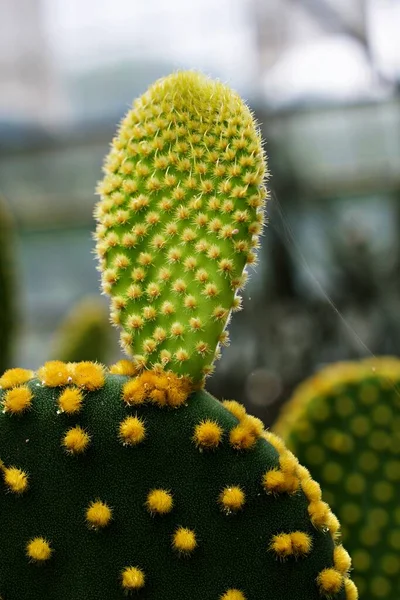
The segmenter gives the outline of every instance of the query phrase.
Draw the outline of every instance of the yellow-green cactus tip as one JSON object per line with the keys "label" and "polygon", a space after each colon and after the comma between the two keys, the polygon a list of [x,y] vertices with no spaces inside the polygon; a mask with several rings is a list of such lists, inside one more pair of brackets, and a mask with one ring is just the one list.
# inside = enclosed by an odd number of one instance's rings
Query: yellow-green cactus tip
{"label": "yellow-green cactus tip", "polygon": [[139,368],[165,368],[200,383],[213,369],[213,361],[219,353],[219,346],[227,342],[226,328],[231,312],[239,306],[239,291],[246,281],[246,267],[256,262],[254,253],[263,224],[266,166],[260,135],[250,110],[237,94],[224,85],[201,74],[189,71],[175,73],[154,83],[143,96],[136,100],[121,124],[104,165],[105,177],[97,188],[101,199],[96,208],[97,227],[96,236],[103,291],[111,296],[111,320],[122,328],[121,344]]}

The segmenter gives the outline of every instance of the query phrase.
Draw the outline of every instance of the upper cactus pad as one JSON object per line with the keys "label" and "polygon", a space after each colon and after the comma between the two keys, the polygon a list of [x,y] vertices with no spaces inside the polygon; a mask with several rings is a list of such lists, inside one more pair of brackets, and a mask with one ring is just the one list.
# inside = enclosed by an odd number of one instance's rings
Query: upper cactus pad
{"label": "upper cactus pad", "polygon": [[112,296],[112,321],[123,328],[121,344],[139,366],[151,368],[160,365],[198,381],[210,372],[219,344],[227,341],[226,326],[231,310],[239,307],[240,301],[237,292],[245,283],[244,267],[255,262],[255,251],[263,222],[263,209],[266,192],[263,183],[266,168],[260,137],[250,111],[237,94],[220,83],[194,72],[181,72],[157,81],[134,105],[122,122],[105,163],[105,176],[98,188],[101,199],[97,207],[97,252],[100,259],[103,291]]}

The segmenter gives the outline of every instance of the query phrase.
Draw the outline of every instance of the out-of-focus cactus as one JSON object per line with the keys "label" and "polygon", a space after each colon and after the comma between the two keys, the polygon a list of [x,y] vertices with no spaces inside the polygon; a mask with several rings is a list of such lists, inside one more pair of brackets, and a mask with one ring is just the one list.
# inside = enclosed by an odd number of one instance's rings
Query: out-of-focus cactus
{"label": "out-of-focus cactus", "polygon": [[14,261],[12,245],[13,241],[13,231],[12,218],[6,205],[0,196],[0,375],[7,368],[11,366],[13,343],[13,334],[15,333],[16,323],[17,300],[15,290]]}
{"label": "out-of-focus cactus", "polygon": [[302,463],[307,466],[314,477],[321,483],[324,499],[333,506],[342,524],[344,540],[353,560],[355,580],[363,598],[373,599],[398,600],[400,594],[400,360],[392,357],[331,365],[301,385],[284,408],[275,428]]}
{"label": "out-of-focus cactus", "polygon": [[54,345],[54,355],[64,362],[97,361],[105,364],[110,360],[111,335],[108,312],[102,301],[98,297],[92,296],[87,296],[74,305],[71,311],[65,318],[55,336]]}
{"label": "out-of-focus cactus", "polygon": [[243,282],[243,267],[254,260],[252,252],[262,220],[264,160],[258,133],[249,111],[237,95],[224,86],[196,73],[177,73],[155,84],[135,105],[124,121],[108,161],[98,217],[102,221],[97,233],[104,291],[112,293],[114,318],[125,328],[124,345],[133,352],[134,362],[122,361],[108,371],[97,363],[48,362],[36,374],[16,368],[0,378],[0,471],[3,481],[0,497],[0,591],[5,600],[122,600],[126,594],[144,600],[357,600],[357,591],[349,576],[350,558],[339,542],[339,523],[321,497],[320,488],[278,437],[264,430],[262,423],[235,401],[219,402],[202,388],[231,309],[237,305],[236,292]]}

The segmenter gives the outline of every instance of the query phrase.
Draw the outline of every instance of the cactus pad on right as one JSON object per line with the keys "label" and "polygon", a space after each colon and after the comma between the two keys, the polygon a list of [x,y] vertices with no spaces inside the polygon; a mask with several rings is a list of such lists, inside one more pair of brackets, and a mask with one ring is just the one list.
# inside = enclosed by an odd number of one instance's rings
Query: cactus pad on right
{"label": "cactus pad on right", "polygon": [[400,596],[400,360],[392,357],[329,366],[300,386],[284,409],[275,429],[285,440],[289,447],[308,468],[321,485],[324,498],[334,509],[342,524],[344,541],[353,559],[354,578],[362,597],[372,599],[398,600]]}

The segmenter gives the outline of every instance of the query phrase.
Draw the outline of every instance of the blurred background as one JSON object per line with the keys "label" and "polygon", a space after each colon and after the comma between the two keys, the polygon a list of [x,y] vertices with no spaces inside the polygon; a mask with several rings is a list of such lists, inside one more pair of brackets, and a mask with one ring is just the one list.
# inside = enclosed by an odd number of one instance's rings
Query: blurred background
{"label": "blurred background", "polygon": [[[56,354],[60,346],[56,332],[73,329],[75,306],[106,320],[106,300],[100,305],[89,297],[98,295],[99,279],[92,251],[94,188],[101,175],[101,165],[117,123],[133,101],[152,81],[179,68],[198,69],[231,85],[247,100],[261,125],[269,158],[271,199],[267,209],[269,224],[263,237],[259,264],[244,292],[244,310],[236,315],[231,326],[231,346],[226,349],[207,388],[219,397],[239,399],[269,425],[295,385],[330,361],[379,354],[400,354],[400,1],[391,0],[168,0],[0,0],[0,229],[13,246],[6,257],[6,243],[0,240],[0,252],[8,261],[0,288],[4,303],[3,314],[14,312],[13,346],[3,349],[3,363],[35,368]],[[102,338],[108,350],[99,360],[113,361],[120,357],[115,331]],[[13,292],[7,303],[4,280],[12,278]]]}

